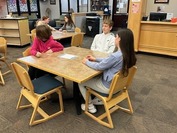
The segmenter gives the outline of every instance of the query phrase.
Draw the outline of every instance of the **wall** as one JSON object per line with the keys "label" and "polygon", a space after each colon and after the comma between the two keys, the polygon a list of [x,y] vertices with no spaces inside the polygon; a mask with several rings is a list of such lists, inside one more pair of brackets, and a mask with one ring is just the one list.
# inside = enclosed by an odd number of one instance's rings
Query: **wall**
{"label": "wall", "polygon": [[147,2],[146,15],[149,16],[149,13],[152,12],[156,12],[157,11],[157,7],[160,6],[165,6],[164,12],[171,13],[173,13],[173,16],[176,17],[177,17],[177,7],[176,9],[177,4],[177,0],[169,0],[169,3],[167,4],[154,4],[154,0],[148,0]]}
{"label": "wall", "polygon": [[8,14],[7,9],[7,7],[6,0],[0,0],[0,17],[3,17]]}
{"label": "wall", "polygon": [[[40,0],[40,7],[41,17],[46,15],[50,17],[50,19],[55,19],[59,18],[60,15],[59,10],[60,10],[59,7],[59,2],[60,1],[56,0],[56,4],[55,5],[51,5],[50,2],[50,0],[46,1],[48,2],[41,2]],[[47,10],[48,12],[49,13],[46,12]]]}
{"label": "wall", "polygon": [[[47,15],[48,15],[46,12],[46,9],[49,8],[48,10],[49,12],[49,16],[51,19],[59,18],[60,14],[59,16],[60,13],[59,12],[60,8],[59,7],[59,2],[60,1],[56,0],[56,5],[52,5],[50,4],[50,0],[46,1],[48,2],[41,2],[40,0],[40,7],[41,17]],[[7,15],[7,8],[6,4],[5,6],[3,6],[3,2],[7,1],[5,0],[0,0],[0,8],[1,12],[0,13],[0,17]],[[110,9],[111,9],[113,5],[113,1],[111,0],[109,0],[109,5]],[[90,0],[88,0],[88,5],[90,5]],[[88,11],[90,11],[90,6],[88,6]],[[76,12],[76,8],[74,11]],[[73,1],[72,4],[74,4]],[[85,10],[87,9],[82,9]],[[111,11],[112,13],[112,10]]]}

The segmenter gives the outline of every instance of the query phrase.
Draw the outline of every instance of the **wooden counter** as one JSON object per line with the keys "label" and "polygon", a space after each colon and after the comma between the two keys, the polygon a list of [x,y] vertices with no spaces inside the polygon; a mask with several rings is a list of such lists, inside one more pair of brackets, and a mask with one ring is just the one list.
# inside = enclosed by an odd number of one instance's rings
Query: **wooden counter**
{"label": "wooden counter", "polygon": [[140,51],[154,53],[160,54],[173,56],[177,56],[177,23],[165,22],[147,21],[141,21],[140,28],[139,40],[138,47],[138,51]]}

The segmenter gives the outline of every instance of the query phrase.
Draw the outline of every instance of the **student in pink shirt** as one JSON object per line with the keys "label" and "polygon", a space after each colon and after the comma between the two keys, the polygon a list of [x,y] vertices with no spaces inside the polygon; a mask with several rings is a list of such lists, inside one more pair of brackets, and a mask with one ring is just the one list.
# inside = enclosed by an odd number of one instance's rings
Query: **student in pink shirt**
{"label": "student in pink shirt", "polygon": [[[52,34],[50,28],[46,25],[40,25],[36,27],[36,36],[34,40],[33,44],[31,48],[30,54],[35,56],[39,58],[41,57],[43,53],[45,53],[49,54],[55,52],[62,51],[64,47],[63,46],[62,44],[58,42],[53,39]],[[28,74],[29,72],[30,77],[32,80],[36,78],[38,78],[46,74],[48,74],[47,72],[40,70],[36,68],[30,66],[29,69]]]}

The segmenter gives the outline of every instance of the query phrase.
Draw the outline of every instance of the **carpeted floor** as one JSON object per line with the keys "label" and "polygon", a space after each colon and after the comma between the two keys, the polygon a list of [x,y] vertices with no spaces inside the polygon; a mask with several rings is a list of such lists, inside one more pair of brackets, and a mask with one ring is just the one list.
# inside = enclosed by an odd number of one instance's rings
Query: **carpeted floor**
{"label": "carpeted floor", "polygon": [[[173,133],[177,132],[177,103],[176,105],[177,97],[177,88],[176,90],[177,82],[177,58],[167,56],[163,56],[152,54],[141,53],[137,53],[137,64],[138,70],[136,74],[132,84],[129,92],[133,107],[134,111],[133,115],[128,114],[121,111],[116,111],[112,116],[115,129],[110,129],[103,126],[99,124],[87,116],[83,113],[77,116],[73,100],[69,97],[72,97],[72,92],[71,83],[73,82],[68,81],[68,88],[71,88],[70,90],[63,90],[64,104],[64,108],[65,112],[61,115],[55,118],[41,124],[35,126],[29,127],[29,121],[32,113],[32,109],[16,110],[17,101],[19,97],[20,87],[12,72],[4,77],[6,83],[5,87],[0,85],[0,133],[40,133],[38,132],[46,133]],[[8,47],[8,51],[7,55],[9,63],[14,61],[18,58],[22,56],[22,51],[24,51],[28,46],[24,47]],[[89,48],[93,39],[89,37],[85,37],[83,47]],[[49,111],[54,109],[57,104],[50,101],[47,102],[50,106]],[[98,106],[98,111],[104,108]]]}

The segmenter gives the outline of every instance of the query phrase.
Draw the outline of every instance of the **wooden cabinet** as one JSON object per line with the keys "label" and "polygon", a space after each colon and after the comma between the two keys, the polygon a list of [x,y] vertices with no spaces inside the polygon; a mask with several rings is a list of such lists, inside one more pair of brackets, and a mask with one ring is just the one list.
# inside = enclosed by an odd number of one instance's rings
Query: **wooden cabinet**
{"label": "wooden cabinet", "polygon": [[13,45],[22,46],[30,43],[30,37],[26,35],[29,34],[29,28],[28,19],[26,18],[1,18],[0,21],[0,37],[4,37],[7,41],[7,45]]}
{"label": "wooden cabinet", "polygon": [[147,21],[143,21],[141,22],[140,33],[140,38],[138,47],[138,51],[148,52],[153,53],[163,54],[166,55],[177,56],[177,25],[176,23],[166,22],[157,22]]}

